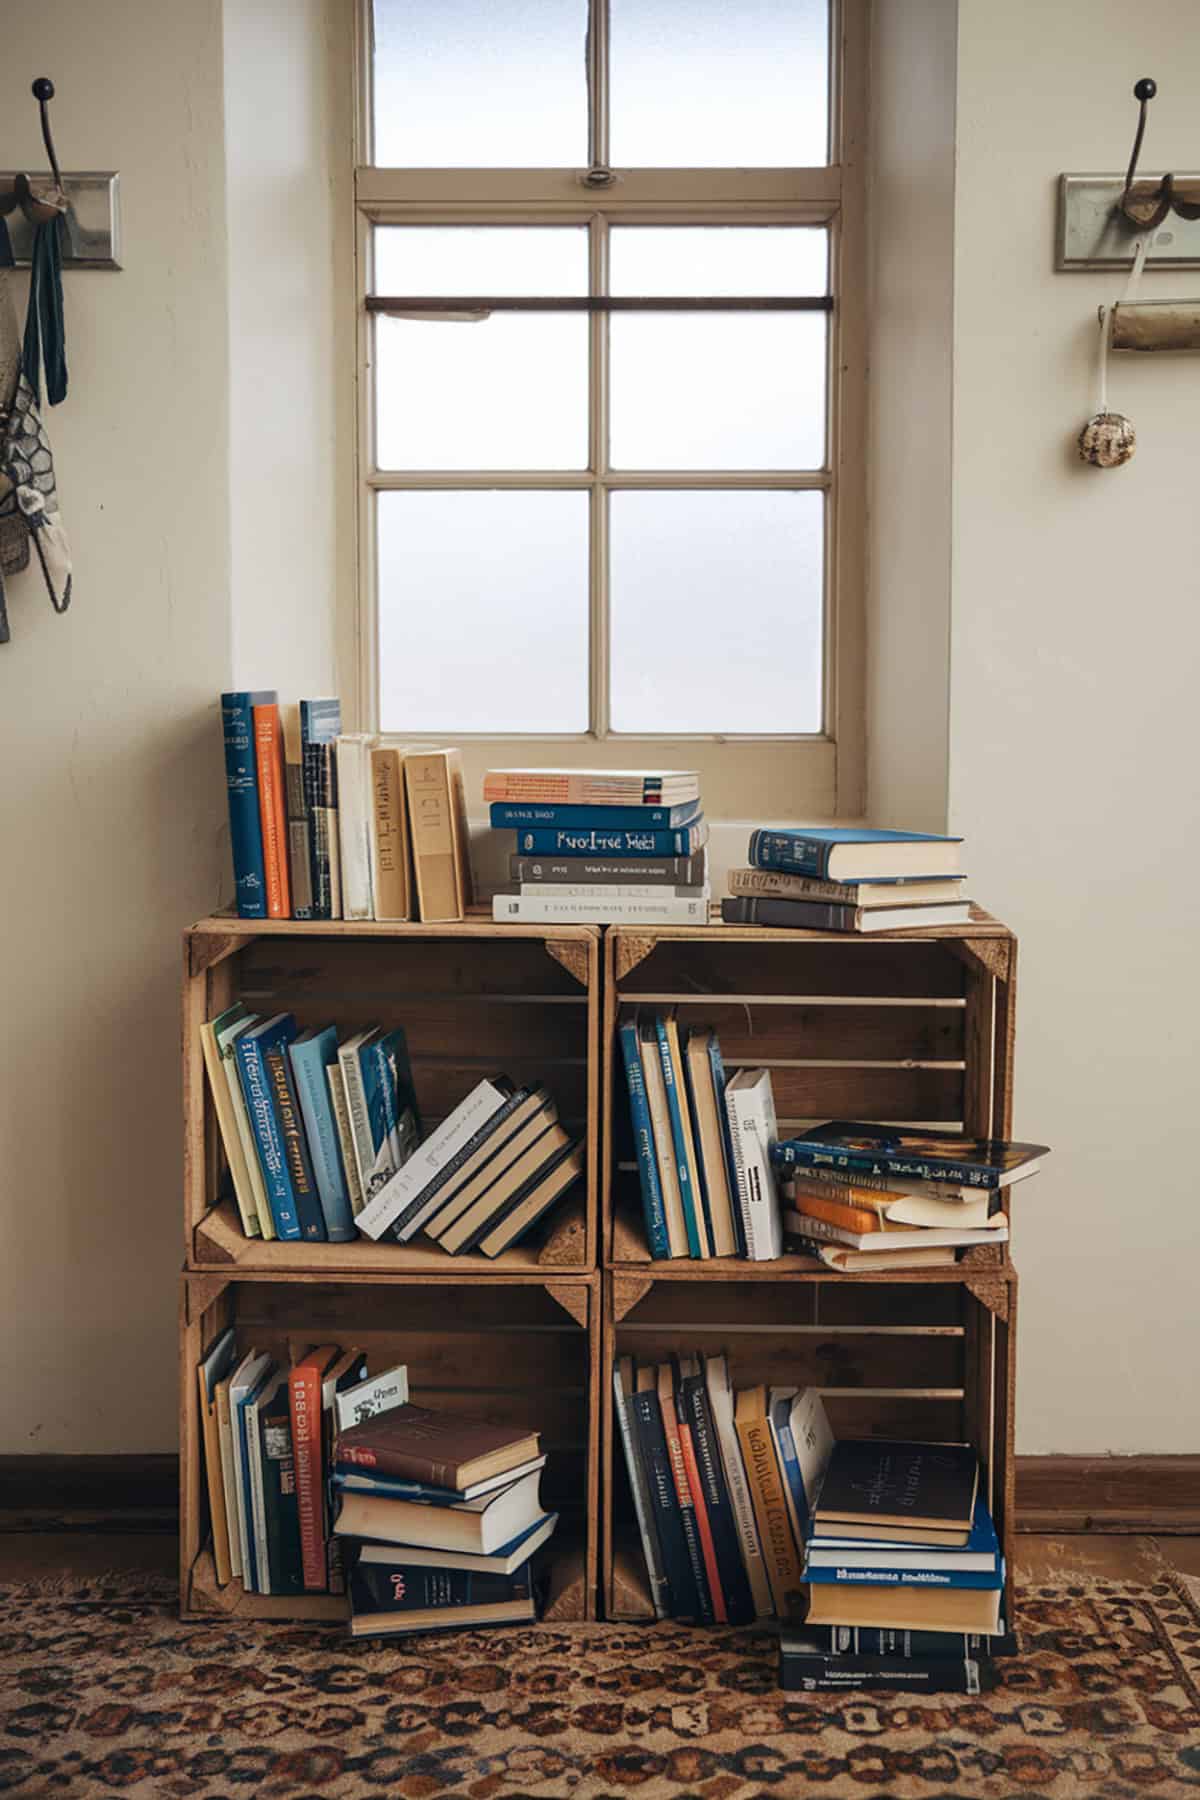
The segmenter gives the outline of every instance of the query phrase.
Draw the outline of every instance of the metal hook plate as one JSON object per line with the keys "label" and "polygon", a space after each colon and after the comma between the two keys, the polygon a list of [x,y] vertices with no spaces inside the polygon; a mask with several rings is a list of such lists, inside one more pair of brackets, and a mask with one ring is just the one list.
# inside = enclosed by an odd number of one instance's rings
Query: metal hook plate
{"label": "metal hook plate", "polygon": [[[1122,174],[1064,174],[1060,176],[1055,267],[1060,271],[1122,269],[1131,267],[1139,232],[1118,212],[1125,181]],[[1167,268],[1178,270],[1200,269],[1200,220],[1185,220],[1172,211],[1155,231],[1146,256],[1146,269]],[[1176,182],[1200,180],[1198,174],[1176,171]],[[1139,173],[1139,183],[1161,181],[1164,176]]]}
{"label": "metal hook plate", "polygon": [[[119,174],[112,172],[67,172],[62,182],[70,205],[65,217],[64,268],[121,269]],[[34,232],[18,206],[6,219],[17,266],[29,266]],[[0,202],[14,190],[17,172],[0,171]],[[52,179],[48,172],[26,171],[32,178]]]}

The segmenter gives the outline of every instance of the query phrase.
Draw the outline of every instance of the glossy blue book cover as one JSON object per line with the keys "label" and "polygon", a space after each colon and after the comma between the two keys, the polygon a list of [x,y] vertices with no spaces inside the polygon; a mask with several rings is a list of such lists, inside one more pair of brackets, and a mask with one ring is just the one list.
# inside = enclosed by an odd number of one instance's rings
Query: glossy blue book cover
{"label": "glossy blue book cover", "polygon": [[791,1495],[797,1519],[802,1532],[806,1529],[809,1518],[809,1505],[790,1421],[793,1395],[775,1399],[770,1408],[773,1441],[777,1450],[781,1476]]}
{"label": "glossy blue book cover", "polygon": [[691,825],[672,830],[646,830],[624,829],[614,830],[576,829],[557,827],[521,829],[516,832],[518,853],[550,856],[687,857],[700,850],[707,842],[708,828],[705,821],[699,819]]}
{"label": "glossy blue book cover", "polygon": [[697,800],[671,807],[657,806],[606,806],[493,803],[490,808],[490,824],[495,829],[514,829],[529,828],[595,831],[623,831],[670,830],[691,825],[702,816],[702,802]]}
{"label": "glossy blue book cover", "polygon": [[265,863],[261,830],[252,707],[275,703],[278,696],[274,690],[227,692],[221,695],[226,776],[237,911],[242,918],[266,917]]}
{"label": "glossy blue book cover", "polygon": [[747,1256],[748,1250],[741,1208],[737,1202],[738,1188],[728,1110],[726,1103],[726,1076],[718,1038],[714,1031],[709,1040],[708,1054],[717,1108],[728,1190],[732,1201],[731,1209],[739,1256]]}
{"label": "glossy blue book cover", "polygon": [[396,1030],[384,1036],[375,1037],[360,1047],[358,1055],[368,1122],[374,1154],[374,1162],[364,1181],[364,1190],[371,1195],[406,1162],[419,1141],[419,1131],[403,1030]]}
{"label": "glossy blue book cover", "polygon": [[284,1240],[300,1240],[302,1232],[272,1096],[272,1089],[265,1058],[267,1050],[288,1046],[296,1034],[296,1022],[291,1014],[278,1014],[242,1034],[234,1043],[238,1072],[254,1136],[265,1185],[278,1237]]}
{"label": "glossy blue book cover", "polygon": [[634,1139],[637,1155],[647,1240],[652,1258],[659,1260],[669,1258],[670,1252],[663,1197],[644,1082],[638,1025],[634,1016],[620,1021],[618,1036],[624,1064]]}
{"label": "glossy blue book cover", "polygon": [[684,1219],[690,1254],[693,1259],[699,1259],[704,1255],[697,1222],[697,1210],[700,1200],[687,1152],[687,1145],[683,1127],[682,1107],[687,1103],[678,1083],[665,1022],[661,1017],[655,1016],[654,1027],[659,1049]]}
{"label": "glossy blue book cover", "polygon": [[[805,827],[801,828],[760,828],[751,833],[748,849],[748,862],[755,867],[799,874],[819,879],[828,879],[829,858],[835,849],[844,845],[871,845],[927,842],[958,845],[963,839],[934,834],[854,827]],[[937,874],[940,878],[954,876],[959,872],[952,867]],[[838,878],[850,884],[856,879],[852,874]]]}
{"label": "glossy blue book cover", "polygon": [[329,1241],[348,1242],[357,1236],[338,1134],[325,1072],[326,1067],[337,1062],[337,1028],[330,1026],[318,1032],[306,1032],[288,1047],[296,1092],[304,1124],[312,1166]]}

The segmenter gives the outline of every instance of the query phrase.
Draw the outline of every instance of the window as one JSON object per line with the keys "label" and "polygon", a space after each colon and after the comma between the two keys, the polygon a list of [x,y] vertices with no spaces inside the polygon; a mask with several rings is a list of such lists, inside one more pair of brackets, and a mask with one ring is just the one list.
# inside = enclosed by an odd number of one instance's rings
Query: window
{"label": "window", "polygon": [[383,731],[462,742],[472,766],[504,761],[667,763],[701,768],[710,813],[739,816],[858,810],[862,759],[862,206],[857,93],[864,64],[862,0],[400,0],[364,0],[361,142],[356,188],[359,215],[362,721]]}

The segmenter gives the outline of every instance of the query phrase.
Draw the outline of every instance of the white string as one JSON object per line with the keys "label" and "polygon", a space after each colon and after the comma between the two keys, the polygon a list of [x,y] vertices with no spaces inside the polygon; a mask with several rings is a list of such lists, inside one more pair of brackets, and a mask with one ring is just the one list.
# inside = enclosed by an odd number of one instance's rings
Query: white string
{"label": "white string", "polygon": [[1108,413],[1108,362],[1111,346],[1113,328],[1117,307],[1132,303],[1138,291],[1153,233],[1144,233],[1139,238],[1135,247],[1130,273],[1119,301],[1112,307],[1100,306],[1098,310],[1099,328],[1097,379],[1097,414]]}

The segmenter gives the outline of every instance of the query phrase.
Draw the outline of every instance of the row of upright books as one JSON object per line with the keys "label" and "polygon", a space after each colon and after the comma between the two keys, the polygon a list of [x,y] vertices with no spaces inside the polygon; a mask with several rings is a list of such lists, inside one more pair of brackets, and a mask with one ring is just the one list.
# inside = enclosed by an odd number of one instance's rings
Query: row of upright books
{"label": "row of upright books", "polygon": [[493,917],[497,922],[658,923],[705,923],[710,899],[706,859],[707,830],[696,772],[672,770],[534,769],[489,770],[485,778],[483,799],[489,804],[491,830],[501,838],[509,880],[493,897]]}
{"label": "row of upright books", "polygon": [[579,1179],[583,1171],[583,1148],[559,1121],[555,1101],[543,1086],[518,1085],[502,1074],[481,1079],[455,1108],[428,1133],[423,1131],[404,1030],[377,1026],[340,1036],[335,1024],[300,1031],[291,1012],[261,1020],[240,1001],[201,1027],[201,1044],[235,1201],[246,1237],[347,1243],[359,1235],[408,1243],[419,1237],[452,1255],[475,1250],[490,1258],[518,1243]]}
{"label": "row of upright books", "polygon": [[992,1684],[992,1657],[1012,1648],[1003,1617],[1004,1562],[980,1482],[979,1460],[970,1445],[834,1439],[819,1392],[794,1386],[733,1388],[726,1356],[683,1356],[655,1365],[620,1356],[613,1367],[615,1407],[655,1615],[699,1623],[744,1625],[773,1617],[781,1627],[782,1685],[820,1689],[876,1685],[976,1692]]}
{"label": "row of upright books", "polygon": [[461,759],[457,750],[401,745],[366,733],[342,733],[340,701],[322,698],[280,705],[275,690],[229,692],[221,695],[229,811],[237,909],[240,917],[404,921],[414,918],[451,922],[465,918],[472,896],[469,840]]}
{"label": "row of upright books", "polygon": [[868,933],[918,928],[928,930],[965,924],[971,918],[971,903],[965,896],[961,838],[888,829],[809,827],[761,827],[751,832],[746,866],[729,871],[729,897],[721,901],[723,922],[831,932]]}
{"label": "row of upright books", "polygon": [[307,1351],[287,1366],[255,1347],[241,1353],[232,1326],[220,1335],[197,1367],[215,1579],[259,1595],[347,1594],[353,1635],[403,1635],[429,1629],[521,1622],[537,1617],[531,1560],[553,1535],[558,1516],[543,1512],[538,1491],[545,1462],[536,1433],[411,1404],[404,1365],[371,1376],[363,1349],[326,1344]]}

